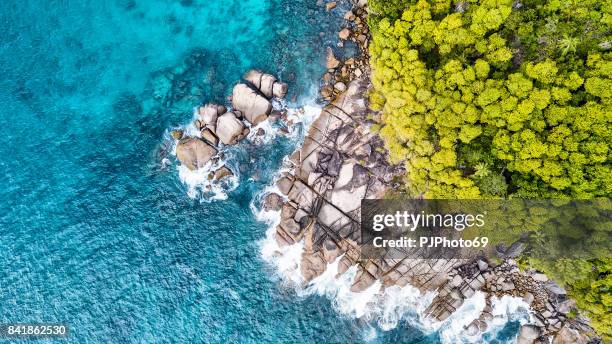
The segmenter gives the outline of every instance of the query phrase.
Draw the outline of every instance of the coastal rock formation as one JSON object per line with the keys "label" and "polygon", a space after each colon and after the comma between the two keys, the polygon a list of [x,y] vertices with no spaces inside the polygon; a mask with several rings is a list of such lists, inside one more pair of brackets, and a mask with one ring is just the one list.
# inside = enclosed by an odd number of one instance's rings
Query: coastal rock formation
{"label": "coastal rock formation", "polygon": [[[255,125],[268,118],[273,107],[268,98],[275,97],[281,98],[285,96],[288,88],[287,84],[279,81],[274,76],[255,70],[251,70],[245,74],[245,79],[258,90],[252,88],[243,82],[234,86],[232,98],[233,111],[229,111],[224,105],[208,103],[198,108],[193,125],[199,132],[198,136],[185,137],[185,131],[180,129],[172,130],[170,134],[173,139],[177,140],[176,155],[178,160],[190,170],[196,170],[202,167],[216,155],[218,151],[215,147],[221,142],[225,145],[233,145],[244,139],[250,132],[248,125]],[[223,166],[210,175],[211,179],[220,180],[234,174],[227,166]],[[263,129],[259,129],[259,133],[264,134]],[[243,122],[243,118],[248,121],[247,125]]]}
{"label": "coastal rock formation", "polygon": [[176,139],[174,140],[179,140],[183,137],[184,133],[183,130],[177,129],[176,130],[172,130],[170,134],[171,134],[172,138]]}
{"label": "coastal rock formation", "polygon": [[517,340],[517,344],[530,344],[534,343],[536,339],[540,336],[540,332],[538,327],[531,325],[525,325],[521,327]]}
{"label": "coastal rock formation", "polygon": [[176,150],[176,156],[181,163],[191,170],[195,170],[204,166],[213,156],[217,154],[217,150],[213,147],[202,140],[198,138],[193,137],[185,139],[179,141]]}
{"label": "coastal rock formation", "polygon": [[247,135],[244,135],[245,127],[243,123],[236,116],[233,112],[227,112],[218,118],[216,126],[217,130],[216,134],[219,138],[221,142],[227,145],[231,145],[236,143],[245,137]]}
{"label": "coastal rock formation", "polygon": [[201,137],[214,146],[217,146],[219,142],[219,139],[215,134],[213,130],[215,129],[209,127],[201,130],[201,134],[200,132]]}
{"label": "coastal rock formation", "polygon": [[[352,282],[351,291],[356,292],[364,291],[378,280],[385,286],[409,284],[423,291],[437,291],[437,295],[425,311],[426,316],[442,321],[446,319],[478,291],[485,293],[487,305],[479,318],[465,328],[467,334],[476,334],[486,330],[488,322],[493,319],[491,297],[508,295],[522,298],[536,311],[534,315],[535,323],[522,327],[519,343],[534,343],[543,338],[552,338],[569,323],[567,315],[575,307],[566,299],[566,292],[543,275],[532,271],[521,271],[514,260],[507,258],[499,265],[492,264],[483,257],[475,259],[457,259],[438,253],[415,252],[402,259],[363,259],[360,255],[360,199],[380,198],[391,189],[394,177],[403,173],[402,167],[388,164],[381,139],[370,131],[366,120],[371,114],[364,99],[368,84],[367,79],[360,78],[350,82],[345,92],[339,94],[335,100],[323,109],[320,115],[312,124],[301,148],[291,156],[292,171],[283,175],[277,182],[277,187],[288,198],[281,208],[281,219],[274,236],[281,247],[303,241],[304,245],[300,266],[302,277],[307,282],[326,272],[327,265],[341,256],[338,274],[343,274],[350,266],[357,265],[357,273]],[[585,330],[575,330],[576,326],[566,329],[566,337],[578,333],[584,338]]]}
{"label": "coastal rock formation", "polygon": [[272,109],[270,101],[245,84],[239,83],[234,87],[232,95],[232,104],[234,109],[240,111],[244,116],[247,121],[253,125],[257,125],[268,117]]}
{"label": "coastal rock formation", "polygon": [[[363,123],[368,111],[363,95],[366,91],[367,82],[362,79],[353,81],[348,87],[346,92],[342,94],[331,104],[324,108],[321,114],[312,124],[302,147],[290,158],[295,167],[293,173],[286,175],[277,182],[277,187],[290,199],[281,210],[281,222],[277,228],[276,238],[281,245],[291,244],[303,239],[305,243],[301,266],[302,274],[306,281],[316,277],[325,271],[327,265],[344,252],[347,266],[357,263],[359,256],[358,242],[359,237],[360,199],[381,197],[388,188],[385,181],[402,170],[398,167],[389,165],[384,155],[377,151],[383,148],[382,141],[375,135]],[[365,289],[381,276],[386,267],[379,266],[373,262],[368,262],[360,267],[352,288],[355,292]]]}
{"label": "coastal rock formation", "polygon": [[328,47],[327,50],[327,54],[326,63],[327,69],[333,69],[337,68],[340,64],[340,61],[336,58],[332,49]]}
{"label": "coastal rock formation", "polygon": [[355,2],[354,8],[344,14],[347,26],[341,29],[338,33],[339,42],[338,46],[343,47],[346,41],[354,43],[360,49],[360,55],[357,57],[352,57],[342,61],[338,60],[332,48],[328,46],[326,61],[327,72],[323,78],[323,85],[320,92],[323,99],[330,101],[346,90],[345,86],[352,80],[363,76],[367,77],[370,72],[368,61],[369,30],[366,24],[367,16],[367,11],[364,7],[366,3],[360,2]]}

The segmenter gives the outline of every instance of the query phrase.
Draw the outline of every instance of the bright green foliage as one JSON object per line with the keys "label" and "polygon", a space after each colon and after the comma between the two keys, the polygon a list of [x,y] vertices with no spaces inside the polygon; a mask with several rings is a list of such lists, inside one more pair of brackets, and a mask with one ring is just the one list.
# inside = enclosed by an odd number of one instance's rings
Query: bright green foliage
{"label": "bright green foliage", "polygon": [[[513,7],[514,0],[473,0],[457,2],[438,0],[369,0],[373,15],[368,19],[373,37],[370,48],[374,90],[370,99],[373,108],[383,110],[380,134],[386,142],[392,161],[406,164],[405,188],[410,195],[431,198],[572,198],[585,199],[612,195],[611,143],[612,139],[612,55],[611,48],[612,4],[599,0],[522,0],[520,8]],[[564,281],[602,334],[609,335],[603,328],[610,325],[610,261],[573,261],[577,265],[576,283]],[[541,262],[533,261],[537,267],[550,272],[554,271]]]}
{"label": "bright green foliage", "polygon": [[[547,3],[524,1],[522,9],[512,9],[512,0],[487,0],[462,3],[463,12],[453,11],[457,7],[449,1],[371,1],[372,9],[384,15],[371,18],[373,37],[371,46],[374,92],[371,99],[373,107],[383,110],[382,136],[386,140],[394,162],[407,161],[406,186],[412,194],[440,198],[508,196],[507,190],[520,197],[563,197],[586,198],[611,195],[612,191],[612,173],[610,162],[612,80],[612,54],[597,47],[609,41],[609,8],[599,2],[589,1],[579,3],[556,0]],[[573,37],[583,30],[590,32],[584,40],[558,39],[557,34]],[[485,163],[488,174],[477,173],[477,166]],[[466,155],[474,150],[479,151],[479,159]],[[551,48],[550,41],[554,35],[556,49]]]}

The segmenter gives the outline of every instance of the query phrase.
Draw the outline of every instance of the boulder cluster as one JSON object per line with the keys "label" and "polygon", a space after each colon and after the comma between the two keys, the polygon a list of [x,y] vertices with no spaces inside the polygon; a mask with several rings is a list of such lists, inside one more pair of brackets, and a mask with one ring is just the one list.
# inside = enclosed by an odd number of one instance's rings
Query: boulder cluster
{"label": "boulder cluster", "polygon": [[[323,84],[320,92],[322,97],[326,100],[332,100],[339,94],[345,91],[349,82],[354,79],[369,75],[370,71],[368,61],[369,57],[368,52],[368,47],[370,35],[367,23],[366,25],[367,11],[366,1],[357,1],[351,10],[347,11],[344,15],[346,26],[338,34],[339,41],[338,46],[344,48],[345,42],[350,41],[356,44],[360,52],[360,55],[341,61],[334,55],[334,51],[330,46],[327,50],[326,64],[327,70],[323,77]],[[336,8],[335,3],[330,1],[327,8],[330,10]],[[329,4],[335,5],[330,9]]]}
{"label": "boulder cluster", "polygon": [[549,343],[549,338],[554,338],[552,343],[556,344],[569,343],[588,343],[588,334],[594,334],[587,324],[586,320],[579,317],[570,318],[570,313],[576,312],[575,302],[567,298],[566,291],[554,282],[549,280],[545,275],[531,270],[521,271],[514,260],[506,259],[500,265],[492,266],[483,258],[459,264],[446,273],[447,279],[437,288],[438,294],[426,311],[427,315],[442,321],[450,316],[456,309],[462,305],[465,299],[471,297],[477,291],[485,292],[487,304],[479,318],[471,323],[466,329],[467,333],[473,335],[483,331],[487,328],[487,323],[493,320],[491,301],[492,296],[500,297],[507,295],[521,298],[534,311],[533,315],[534,323],[522,326],[517,342],[521,344],[542,343]]}
{"label": "boulder cluster", "polygon": [[[250,127],[257,125],[268,118],[272,111],[272,105],[271,101],[273,97],[282,98],[286,95],[288,87],[286,83],[278,81],[274,76],[255,70],[251,70],[244,75],[245,83],[239,83],[234,86],[231,98],[232,109],[228,109],[223,105],[209,103],[199,107],[193,125],[199,131],[197,136],[187,136],[183,130],[175,130],[170,134],[177,141],[176,152],[177,159],[190,170],[196,170],[203,167],[210,161],[218,157],[218,149],[220,145],[233,145],[244,139],[250,133]],[[217,171],[211,172],[211,177],[217,179],[231,176],[232,172],[226,167],[222,165]]]}

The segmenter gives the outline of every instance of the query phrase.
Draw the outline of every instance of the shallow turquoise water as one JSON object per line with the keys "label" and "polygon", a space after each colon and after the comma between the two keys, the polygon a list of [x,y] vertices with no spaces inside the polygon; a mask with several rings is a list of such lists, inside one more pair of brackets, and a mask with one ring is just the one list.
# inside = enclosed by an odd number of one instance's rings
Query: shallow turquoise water
{"label": "shallow turquoise water", "polygon": [[[69,343],[152,342],[254,343],[269,342],[363,342],[370,328],[366,324],[336,315],[327,299],[320,297],[296,298],[294,292],[281,286],[270,267],[260,260],[257,242],[264,237],[265,224],[256,222],[248,206],[254,194],[264,187],[284,156],[292,151],[294,143],[280,139],[269,145],[244,151],[242,181],[226,202],[201,203],[189,198],[174,169],[161,170],[159,160],[165,156],[161,144],[166,129],[190,119],[192,108],[203,101],[224,101],[232,85],[248,68],[255,67],[274,72],[292,85],[289,97],[299,104],[309,98],[323,69],[324,47],[329,44],[339,18],[322,10],[312,1],[161,1],[120,0],[80,2],[50,1],[3,1],[0,7],[0,156],[0,322],[63,322],[70,326]],[[425,336],[407,326],[377,335],[373,342],[434,343],[437,334]],[[259,179],[247,179],[258,171]]]}

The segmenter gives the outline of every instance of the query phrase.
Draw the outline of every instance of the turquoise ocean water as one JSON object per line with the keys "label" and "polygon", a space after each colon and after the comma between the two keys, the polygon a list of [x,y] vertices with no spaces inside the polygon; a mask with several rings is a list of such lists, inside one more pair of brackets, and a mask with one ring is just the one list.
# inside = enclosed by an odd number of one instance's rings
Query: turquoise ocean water
{"label": "turquoise ocean water", "polygon": [[[99,1],[48,1],[0,1],[0,322],[59,322],[69,324],[71,343],[362,343],[438,343],[437,333],[425,335],[405,324],[394,330],[372,335],[371,325],[338,315],[324,296],[296,297],[294,290],[283,287],[270,266],[260,260],[258,242],[265,236],[265,224],[256,221],[249,207],[253,195],[265,187],[285,156],[295,148],[295,142],[280,138],[270,144],[244,150],[240,185],[227,200],[207,203],[189,198],[174,168],[162,170],[160,161],[166,154],[162,142],[167,129],[190,120],[192,108],[204,101],[225,102],[232,86],[248,68],[257,67],[274,73],[291,84],[290,97],[298,104],[308,101],[323,71],[324,47],[332,45],[342,13],[328,13],[314,1],[244,0],[213,1],[205,0],[159,1],[127,0]],[[509,325],[500,339],[515,334],[516,325]]]}

